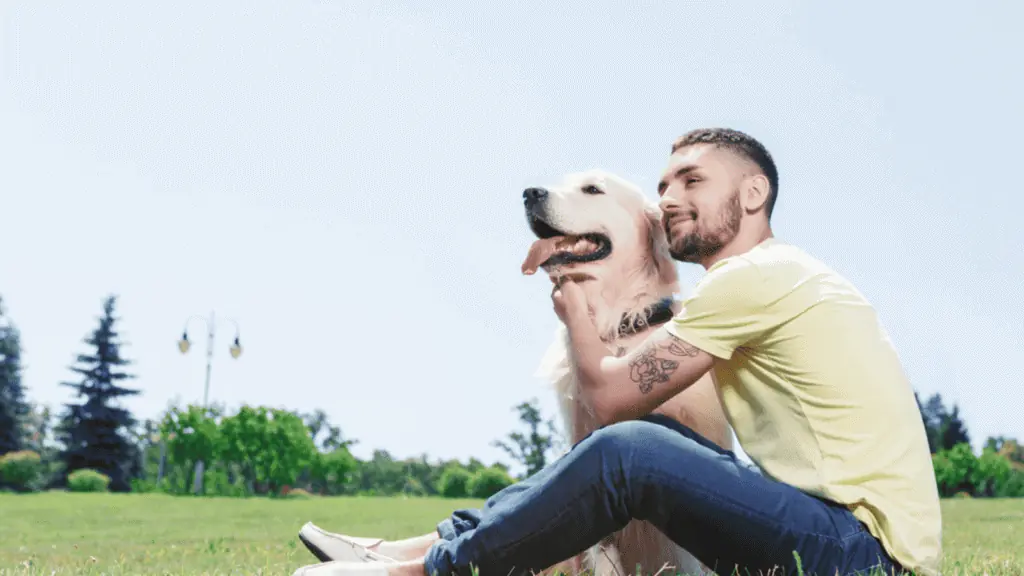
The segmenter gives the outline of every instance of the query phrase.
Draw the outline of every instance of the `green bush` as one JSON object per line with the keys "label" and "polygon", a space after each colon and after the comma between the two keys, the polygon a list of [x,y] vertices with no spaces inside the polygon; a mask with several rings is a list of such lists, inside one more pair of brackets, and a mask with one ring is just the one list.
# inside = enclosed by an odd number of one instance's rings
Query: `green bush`
{"label": "green bush", "polygon": [[468,486],[473,476],[469,471],[462,467],[457,465],[451,465],[444,470],[438,481],[438,491],[443,497],[450,498],[466,498],[469,494]]}
{"label": "green bush", "polygon": [[72,492],[106,492],[110,481],[109,477],[97,471],[90,469],[80,469],[68,475],[67,482],[68,490]]}
{"label": "green bush", "polygon": [[313,490],[329,494],[339,494],[344,492],[346,487],[353,479],[357,471],[359,463],[344,446],[330,452],[324,453],[316,453],[311,463],[310,478]]}
{"label": "green bush", "polygon": [[231,485],[229,490],[226,496],[241,498],[249,497],[251,494],[249,489],[245,481],[242,477],[238,477]]}
{"label": "green bush", "polygon": [[1009,475],[1002,484],[996,487],[994,496],[998,498],[1024,498],[1024,467],[1013,469]]}
{"label": "green bush", "polygon": [[978,466],[978,460],[967,443],[961,443],[948,450],[941,451],[933,455],[933,464],[940,495],[947,497],[952,496],[961,492],[973,493],[975,486],[973,480],[979,479],[976,470]]}
{"label": "green bush", "polygon": [[214,465],[204,471],[203,480],[203,493],[208,496],[233,496],[234,488],[230,480],[227,470],[222,465]]}
{"label": "green bush", "polygon": [[7,453],[0,458],[0,483],[20,492],[35,491],[39,489],[43,478],[44,466],[39,454],[32,451],[25,450]]}
{"label": "green bush", "polygon": [[130,480],[130,491],[133,493],[154,493],[159,491],[159,488],[154,480],[152,480],[141,478],[134,478]]}
{"label": "green bush", "polygon": [[472,477],[467,487],[470,495],[475,498],[485,499],[513,484],[513,480],[504,470],[494,467],[479,469]]}
{"label": "green bush", "polygon": [[991,448],[986,448],[977,460],[970,476],[970,480],[974,488],[974,495],[981,497],[992,497],[1002,490],[1014,472],[1011,462]]}
{"label": "green bush", "polygon": [[1006,456],[987,446],[980,456],[975,456],[968,443],[961,443],[948,450],[942,450],[932,456],[934,470],[940,495],[946,497],[1024,497],[1024,467],[1015,464]]}

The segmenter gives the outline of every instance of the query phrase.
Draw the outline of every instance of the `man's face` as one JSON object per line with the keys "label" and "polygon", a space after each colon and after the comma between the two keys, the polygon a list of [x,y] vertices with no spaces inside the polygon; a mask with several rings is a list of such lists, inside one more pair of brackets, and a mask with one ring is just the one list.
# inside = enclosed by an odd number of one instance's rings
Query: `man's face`
{"label": "man's face", "polygon": [[740,185],[744,176],[741,161],[728,151],[708,144],[699,144],[678,149],[673,154],[658,186],[665,230],[669,240],[671,256],[679,261],[698,263],[715,254],[735,238],[739,230],[743,214],[740,198]]}

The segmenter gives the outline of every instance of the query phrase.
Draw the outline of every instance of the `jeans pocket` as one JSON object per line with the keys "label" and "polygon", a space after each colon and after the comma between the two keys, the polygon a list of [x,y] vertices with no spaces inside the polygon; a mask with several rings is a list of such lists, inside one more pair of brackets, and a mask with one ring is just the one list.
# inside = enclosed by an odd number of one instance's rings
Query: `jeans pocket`
{"label": "jeans pocket", "polygon": [[870,536],[865,525],[856,517],[850,509],[841,504],[827,500],[823,500],[826,504],[834,527],[837,540],[845,544],[849,540],[856,538],[866,533]]}

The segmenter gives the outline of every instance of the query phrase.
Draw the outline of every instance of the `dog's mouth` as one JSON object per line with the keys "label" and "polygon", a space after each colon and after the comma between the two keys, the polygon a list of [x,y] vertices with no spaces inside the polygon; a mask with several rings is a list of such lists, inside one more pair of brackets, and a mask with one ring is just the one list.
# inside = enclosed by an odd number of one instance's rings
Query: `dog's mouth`
{"label": "dog's mouth", "polygon": [[547,268],[564,265],[599,261],[609,256],[613,248],[609,237],[601,233],[569,234],[556,229],[531,213],[528,217],[531,229],[538,238],[531,247],[527,257],[522,266],[522,272],[529,275],[535,273],[538,268]]}

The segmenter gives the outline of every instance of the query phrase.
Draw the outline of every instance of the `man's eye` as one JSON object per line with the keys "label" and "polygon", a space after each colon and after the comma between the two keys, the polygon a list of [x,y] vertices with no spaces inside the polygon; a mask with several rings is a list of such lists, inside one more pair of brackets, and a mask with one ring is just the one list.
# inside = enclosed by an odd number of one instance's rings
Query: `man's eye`
{"label": "man's eye", "polygon": [[692,184],[696,183],[700,181],[700,179],[696,177],[689,177],[685,180],[687,184]]}
{"label": "man's eye", "polygon": [[585,194],[594,195],[604,194],[600,189],[593,185],[589,185],[582,188],[582,193],[583,191]]}

